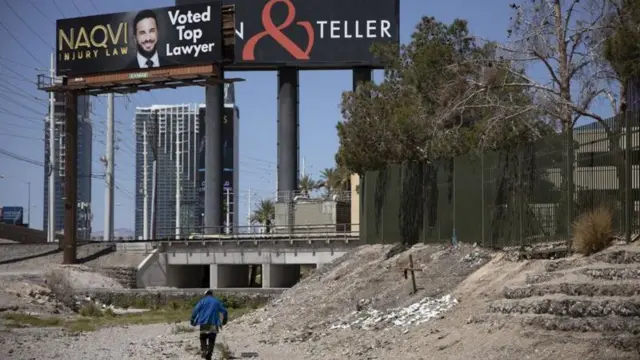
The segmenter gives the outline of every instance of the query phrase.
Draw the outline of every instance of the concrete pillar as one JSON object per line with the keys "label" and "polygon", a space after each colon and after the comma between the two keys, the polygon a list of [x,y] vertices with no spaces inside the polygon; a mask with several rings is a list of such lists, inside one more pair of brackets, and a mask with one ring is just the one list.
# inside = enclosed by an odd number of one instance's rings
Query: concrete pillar
{"label": "concrete pillar", "polygon": [[210,267],[210,288],[214,289],[219,288],[245,288],[249,287],[249,265],[226,265],[212,264]]}
{"label": "concrete pillar", "polygon": [[298,190],[299,168],[299,98],[298,94],[299,80],[299,73],[297,69],[293,68],[282,68],[278,70],[278,94],[277,149],[278,169],[277,178],[278,202],[287,201],[292,192]]}
{"label": "concrete pillar", "polygon": [[[222,128],[224,113],[224,84],[216,85],[207,85],[205,92],[205,103],[206,107],[205,114],[205,187],[204,210],[204,229],[205,234],[215,234],[222,233],[223,170],[223,133]],[[220,78],[224,79],[224,73],[220,67]]]}
{"label": "concrete pillar", "polygon": [[291,287],[297,283],[300,279],[300,265],[286,265],[264,264],[262,266],[262,288],[286,288]]}

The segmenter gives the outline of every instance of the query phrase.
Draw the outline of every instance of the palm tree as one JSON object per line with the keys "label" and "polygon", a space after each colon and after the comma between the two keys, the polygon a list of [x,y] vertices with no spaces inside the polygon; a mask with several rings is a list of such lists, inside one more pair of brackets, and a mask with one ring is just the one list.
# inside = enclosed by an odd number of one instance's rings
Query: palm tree
{"label": "palm tree", "polygon": [[306,174],[299,179],[299,184],[298,186],[299,190],[303,196],[310,196],[310,193],[322,187],[321,183],[311,178],[311,176],[307,174]]}
{"label": "palm tree", "polygon": [[326,189],[327,193],[326,195],[329,196],[333,193],[339,191],[343,191],[348,190],[349,187],[350,173],[343,167],[338,166],[337,168],[328,168],[324,169],[321,173],[321,180],[322,186]]}
{"label": "palm tree", "polygon": [[250,219],[251,224],[255,223],[259,223],[265,227],[265,232],[269,234],[275,217],[275,204],[270,200],[262,200],[258,205],[256,210],[253,213]]}
{"label": "palm tree", "polygon": [[[258,223],[264,226],[266,233],[270,233],[275,217],[275,205],[273,201],[269,200],[262,200],[258,205],[256,209],[251,216],[250,221],[251,224]],[[257,285],[257,275],[259,271],[259,265],[250,265],[249,283],[250,282],[249,286],[253,287]]]}

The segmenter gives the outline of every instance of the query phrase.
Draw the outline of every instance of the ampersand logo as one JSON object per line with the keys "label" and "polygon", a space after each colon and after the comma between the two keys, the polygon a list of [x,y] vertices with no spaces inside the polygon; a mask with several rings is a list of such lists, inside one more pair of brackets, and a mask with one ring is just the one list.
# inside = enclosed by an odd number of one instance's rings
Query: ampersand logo
{"label": "ampersand logo", "polygon": [[[295,23],[306,30],[308,37],[308,43],[305,50],[302,49],[281,31],[289,26],[294,22],[296,10],[291,0],[269,0],[263,9],[261,17],[263,26],[265,30],[251,37],[246,43],[242,53],[242,60],[251,61],[255,61],[255,48],[258,42],[265,37],[269,36],[277,42],[297,60],[310,60],[309,56],[314,44],[314,30],[310,22],[306,21],[299,21]],[[281,2],[284,3],[288,9],[287,17],[283,23],[277,26],[273,23],[272,16],[272,10],[274,5]]]}

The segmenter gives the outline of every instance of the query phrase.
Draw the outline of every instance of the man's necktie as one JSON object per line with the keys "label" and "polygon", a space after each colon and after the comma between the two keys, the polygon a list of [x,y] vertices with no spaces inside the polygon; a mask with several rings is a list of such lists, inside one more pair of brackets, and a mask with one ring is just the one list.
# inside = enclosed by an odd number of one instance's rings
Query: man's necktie
{"label": "man's necktie", "polygon": [[151,59],[147,59],[145,63],[148,68],[149,68],[153,67],[154,63]]}

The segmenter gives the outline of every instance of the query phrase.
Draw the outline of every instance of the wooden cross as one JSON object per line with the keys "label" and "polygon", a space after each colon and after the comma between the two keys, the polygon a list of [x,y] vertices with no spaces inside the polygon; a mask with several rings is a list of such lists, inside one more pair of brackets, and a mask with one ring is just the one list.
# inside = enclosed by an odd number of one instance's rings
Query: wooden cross
{"label": "wooden cross", "polygon": [[422,271],[422,269],[418,268],[414,268],[413,262],[412,255],[409,255],[409,266],[408,268],[404,268],[404,278],[408,280],[408,272],[411,272],[412,288],[412,294],[415,294],[417,291],[417,287],[415,277],[415,271]]}

